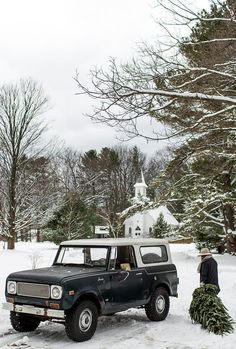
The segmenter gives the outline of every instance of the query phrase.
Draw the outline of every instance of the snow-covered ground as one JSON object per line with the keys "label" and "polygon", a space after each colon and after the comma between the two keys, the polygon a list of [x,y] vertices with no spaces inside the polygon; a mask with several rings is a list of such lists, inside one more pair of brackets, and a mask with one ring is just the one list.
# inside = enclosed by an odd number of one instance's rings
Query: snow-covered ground
{"label": "snow-covered ground", "polygon": [[[110,316],[99,318],[97,331],[91,340],[83,343],[76,343],[68,339],[65,333],[63,324],[42,323],[34,333],[18,333],[11,328],[8,311],[0,309],[0,348],[5,349],[14,348],[57,349],[75,348],[104,349],[134,348],[183,349],[234,349],[236,345],[236,324],[234,333],[223,337],[211,334],[201,329],[199,325],[192,324],[188,314],[188,310],[191,300],[192,292],[198,285],[199,276],[196,271],[199,260],[194,245],[179,245],[171,244],[173,260],[177,267],[180,280],[179,291],[179,298],[171,298],[170,313],[165,321],[156,323],[149,321],[146,317],[144,310],[133,309]],[[0,241],[0,302],[4,301],[5,278],[11,272],[31,268],[34,263],[38,267],[50,266],[53,261],[57,247],[49,243],[17,243],[16,249],[12,251],[4,250]],[[225,255],[215,255],[219,268],[219,277],[221,289],[220,296],[223,302],[227,307],[232,318],[236,321],[236,257]]]}

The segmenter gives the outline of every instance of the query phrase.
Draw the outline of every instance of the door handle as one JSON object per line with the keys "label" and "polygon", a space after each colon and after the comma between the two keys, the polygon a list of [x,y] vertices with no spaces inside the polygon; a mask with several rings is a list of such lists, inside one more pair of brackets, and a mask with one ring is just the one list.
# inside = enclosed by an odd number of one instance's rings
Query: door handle
{"label": "door handle", "polygon": [[104,281],[104,278],[100,278],[100,277],[96,280],[99,281]]}
{"label": "door handle", "polygon": [[140,273],[136,273],[137,276],[142,275],[142,272],[138,272]]}

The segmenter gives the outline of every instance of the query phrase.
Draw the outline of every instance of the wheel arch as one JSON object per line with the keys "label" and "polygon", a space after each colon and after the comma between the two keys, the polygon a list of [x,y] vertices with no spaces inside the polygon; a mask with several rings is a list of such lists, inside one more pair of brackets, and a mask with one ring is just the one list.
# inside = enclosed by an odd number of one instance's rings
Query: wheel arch
{"label": "wheel arch", "polygon": [[85,300],[89,300],[93,302],[96,306],[98,310],[98,315],[101,315],[102,311],[102,305],[97,295],[91,292],[87,292],[80,295],[79,296],[74,303],[72,307],[69,311],[70,311],[77,307],[79,303],[80,303]]}
{"label": "wheel arch", "polygon": [[171,295],[170,289],[168,284],[162,282],[157,284],[156,284],[153,290],[154,291],[158,288],[163,288],[167,291],[169,296]]}

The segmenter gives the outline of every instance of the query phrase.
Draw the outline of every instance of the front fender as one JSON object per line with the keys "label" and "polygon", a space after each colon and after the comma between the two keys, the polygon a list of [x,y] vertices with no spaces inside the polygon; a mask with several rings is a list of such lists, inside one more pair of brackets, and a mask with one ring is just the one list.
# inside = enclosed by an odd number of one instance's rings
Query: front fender
{"label": "front fender", "polygon": [[100,294],[98,290],[91,290],[87,289],[87,290],[78,291],[73,295],[69,294],[63,297],[62,308],[66,311],[71,310],[71,309],[76,307],[81,301],[85,299],[89,299],[93,301],[97,306],[100,313],[104,309],[105,305],[104,301]]}

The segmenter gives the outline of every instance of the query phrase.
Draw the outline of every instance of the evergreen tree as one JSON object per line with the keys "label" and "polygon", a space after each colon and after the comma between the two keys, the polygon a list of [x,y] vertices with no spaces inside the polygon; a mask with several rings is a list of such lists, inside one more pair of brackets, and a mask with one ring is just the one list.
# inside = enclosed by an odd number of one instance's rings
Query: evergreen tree
{"label": "evergreen tree", "polygon": [[220,298],[216,294],[217,290],[216,286],[212,285],[205,285],[194,290],[192,302],[191,301],[189,312],[191,318],[194,323],[199,323],[205,329],[218,335],[222,335],[233,332],[233,321],[231,317],[230,317],[226,308],[223,304]]}
{"label": "evergreen tree", "polygon": [[51,215],[46,221],[44,226],[45,230],[44,235],[44,240],[48,240],[57,243],[59,243],[65,240],[69,240],[81,238],[89,238],[93,236],[93,225],[100,223],[99,219],[94,208],[87,205],[81,199],[78,193],[68,193],[58,205],[52,211]]}
{"label": "evergreen tree", "polygon": [[129,199],[133,193],[133,187],[143,165],[145,161],[145,156],[136,146],[130,149],[126,147],[116,146],[111,148],[107,147],[102,148],[99,153],[94,150],[87,152],[81,156],[80,167],[80,188],[83,192],[83,196],[86,200],[91,202],[94,206],[102,219],[104,224],[109,226],[111,230],[117,223],[117,213],[121,212],[129,206]]}
{"label": "evergreen tree", "polygon": [[199,229],[196,229],[195,238],[194,240],[196,244],[197,249],[200,250],[204,247],[208,247],[211,250],[216,248],[219,253],[222,253],[225,249],[225,237],[222,233],[222,229],[208,225],[209,226],[199,226]]}
{"label": "evergreen tree", "polygon": [[[228,252],[236,252],[235,223],[235,215],[236,199],[234,193],[236,188],[235,175],[235,132],[232,127],[235,123],[235,110],[226,111],[221,103],[211,102],[203,103],[197,107],[186,101],[181,108],[177,107],[172,110],[173,114],[177,116],[179,109],[183,110],[183,117],[179,122],[177,118],[172,124],[174,126],[175,122],[186,129],[191,137],[186,134],[188,140],[176,150],[174,159],[169,164],[163,174],[162,180],[172,185],[165,198],[175,203],[179,202],[183,209],[179,218],[183,221],[180,227],[182,234],[195,236],[199,244],[203,243],[215,248],[221,242],[223,235],[226,237]],[[189,91],[200,91],[208,94],[213,92],[213,88],[228,95],[235,90],[235,83],[231,81],[231,73],[235,72],[235,67],[226,63],[234,60],[236,48],[234,38],[236,34],[236,24],[230,20],[236,17],[235,3],[231,1],[213,3],[209,11],[204,10],[198,15],[198,19],[191,29],[191,34],[179,44],[180,51],[189,64],[189,72],[176,78],[176,83],[189,85]],[[215,79],[215,74],[205,74],[201,71],[213,70],[220,74],[219,79]],[[190,83],[190,75],[196,73],[194,82]],[[191,130],[187,126],[189,120],[192,125]],[[201,117],[203,109],[206,113],[205,117]]]}
{"label": "evergreen tree", "polygon": [[163,213],[161,212],[156,222],[153,227],[152,233],[152,237],[159,238],[161,238],[168,237],[170,233],[170,225],[165,221]]}
{"label": "evergreen tree", "polygon": [[[206,136],[202,126],[202,120],[198,121],[200,137],[195,137],[183,147],[181,156],[181,147],[178,151],[177,157],[182,158],[191,153],[191,172],[186,175],[193,180],[188,181],[187,189],[190,193],[185,216],[194,217],[193,221],[201,226],[201,231],[205,230],[206,235],[215,231],[215,239],[218,240],[217,235],[225,234],[227,239],[229,252],[236,251],[236,239],[232,233],[235,229],[235,212],[236,200],[233,194],[235,190],[235,133],[232,128],[235,123],[235,110],[222,112],[222,105],[215,103],[207,103],[203,108],[208,111],[208,127],[210,131]],[[207,75],[196,81],[193,86],[205,93],[212,91],[212,86],[219,91],[224,91],[228,94],[235,89],[235,83],[224,77],[235,71],[235,66],[228,66],[227,62],[234,60],[236,47],[234,39],[236,34],[236,23],[229,21],[236,17],[236,5],[232,0],[217,3],[213,2],[209,11],[203,10],[199,15],[200,20],[192,27],[190,36],[184,39],[180,45],[180,50],[194,69],[220,69],[221,78],[215,79],[214,75]],[[198,111],[193,111],[197,116]],[[192,197],[193,189],[196,190]]]}
{"label": "evergreen tree", "polygon": [[234,189],[236,183],[232,183],[227,187],[224,185],[225,173],[219,170],[221,159],[205,157],[195,157],[194,160],[181,165],[174,173],[170,166],[176,167],[176,163],[174,164],[170,163],[169,166],[163,176],[167,176],[167,181],[171,174],[172,182],[169,191],[165,193],[164,199],[171,201],[179,201],[182,205],[183,210],[178,217],[181,222],[180,228],[180,234],[195,237],[197,241],[207,245],[212,248],[217,247],[223,238],[229,236],[229,219],[226,213],[229,206],[234,208],[235,204]]}

